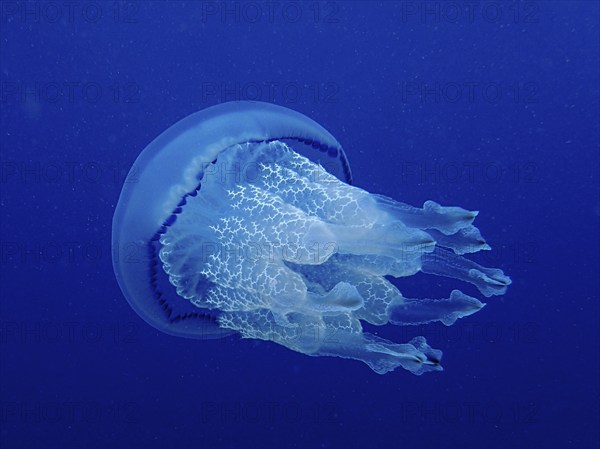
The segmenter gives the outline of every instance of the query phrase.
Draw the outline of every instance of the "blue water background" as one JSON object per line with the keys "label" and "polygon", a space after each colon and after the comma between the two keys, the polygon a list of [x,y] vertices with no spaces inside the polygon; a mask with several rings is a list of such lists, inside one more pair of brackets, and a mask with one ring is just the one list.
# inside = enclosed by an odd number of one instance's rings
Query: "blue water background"
{"label": "blue water background", "polygon": [[[61,2],[58,19],[45,3],[3,2],[0,27],[2,266],[0,288],[0,448],[387,447],[422,448],[590,448],[599,446],[599,33],[600,13],[597,1],[475,2],[472,17],[461,1],[459,15],[444,2],[385,2],[278,2],[271,17],[266,3],[214,2],[78,3],[71,15]],[[419,206],[427,199],[480,211],[476,223],[495,250],[475,259],[503,269],[514,280],[505,297],[487,299],[488,307],[451,327],[378,329],[381,336],[402,342],[422,333],[433,347],[444,350],[444,372],[415,376],[403,370],[381,376],[356,361],[307,357],[271,343],[236,339],[201,342],[168,336],[146,325],[126,303],[114,278],[110,254],[111,219],[126,172],[142,149],[158,134],[186,115],[219,102],[242,99],[269,101],[298,110],[325,126],[345,146],[357,186]],[[443,297],[454,287],[479,297],[471,287],[424,275],[396,283],[408,297]]]}

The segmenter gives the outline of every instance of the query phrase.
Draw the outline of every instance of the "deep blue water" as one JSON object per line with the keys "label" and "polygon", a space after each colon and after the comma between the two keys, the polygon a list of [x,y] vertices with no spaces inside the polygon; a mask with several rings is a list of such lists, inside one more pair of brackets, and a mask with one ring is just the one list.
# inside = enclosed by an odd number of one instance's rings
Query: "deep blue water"
{"label": "deep blue water", "polygon": [[[422,448],[591,448],[599,446],[599,24],[599,3],[590,1],[506,2],[207,2],[4,2],[0,3],[1,124],[0,441],[1,448],[389,447]],[[157,135],[187,114],[224,101],[247,99],[269,101],[301,111],[326,127],[346,148],[357,186],[419,206],[427,199],[480,211],[476,223],[495,250],[475,259],[503,269],[514,280],[505,297],[489,298],[486,309],[449,327],[385,328],[379,334],[400,342],[420,333],[444,353],[444,372],[415,376],[401,369],[381,377],[359,362],[327,357],[311,358],[271,343],[236,339],[203,342],[168,336],[143,323],[124,299],[114,277],[110,255],[111,221],[123,180],[136,155]],[[419,275],[397,283],[407,297],[441,297],[460,284]],[[467,286],[464,292],[481,297]]]}

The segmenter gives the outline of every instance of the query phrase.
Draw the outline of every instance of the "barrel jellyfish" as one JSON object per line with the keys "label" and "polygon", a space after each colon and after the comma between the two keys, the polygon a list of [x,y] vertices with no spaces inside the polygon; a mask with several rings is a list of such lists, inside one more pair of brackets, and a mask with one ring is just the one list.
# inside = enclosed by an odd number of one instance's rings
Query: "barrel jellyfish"
{"label": "barrel jellyfish", "polygon": [[326,129],[304,115],[280,106],[259,102],[231,102],[211,107],[186,117],[159,135],[137,158],[123,186],[115,212],[112,231],[114,272],[123,293],[134,310],[148,323],[167,334],[202,339],[238,334],[245,338],[268,340],[310,356],[333,356],[362,361],[380,375],[401,367],[415,374],[441,370],[441,351],[430,347],[422,336],[405,343],[396,343],[363,331],[363,324],[409,326],[439,321],[447,326],[482,309],[484,303],[456,289],[442,299],[406,298],[390,279],[412,276],[419,272],[453,278],[474,285],[484,297],[504,294],[511,281],[500,269],[483,267],[463,256],[490,248],[473,223],[477,213],[458,207],[446,207],[427,200],[421,209],[353,186],[350,166],[342,146]]}

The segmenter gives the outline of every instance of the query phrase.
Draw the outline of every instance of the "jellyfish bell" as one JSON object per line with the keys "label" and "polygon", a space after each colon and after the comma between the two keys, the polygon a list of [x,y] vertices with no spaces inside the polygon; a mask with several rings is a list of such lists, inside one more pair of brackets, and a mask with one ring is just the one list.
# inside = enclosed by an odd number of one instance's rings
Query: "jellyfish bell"
{"label": "jellyfish bell", "polygon": [[300,113],[278,106],[257,102],[234,102],[212,107],[183,119],[159,136],[139,155],[123,188],[113,219],[113,264],[119,285],[131,305],[149,324],[169,334],[195,338],[217,338],[235,333],[247,338],[269,340],[310,356],[331,356],[359,360],[381,375],[401,366],[415,374],[441,370],[441,351],[431,348],[422,336],[400,345],[363,331],[361,323],[405,326],[438,322],[449,325],[482,309],[485,304],[455,288],[447,299],[407,298],[386,277],[409,277],[419,272],[458,279],[473,286],[486,297],[504,294],[511,281],[501,270],[483,267],[463,255],[490,249],[473,222],[478,213],[427,201],[421,209],[351,186],[352,174],[342,146],[324,128]]}
{"label": "jellyfish bell", "polygon": [[[217,338],[234,333],[215,324],[215,312],[200,310],[178,295],[171,285],[166,284],[157,257],[158,236],[175,220],[181,203],[198,192],[203,176],[214,174],[213,164],[223,150],[235,144],[267,142],[277,140],[285,141],[300,153],[310,155],[311,159],[325,166],[344,181],[351,183],[352,177],[349,165],[342,147],[332,135],[316,122],[300,113],[287,108],[264,102],[244,101],[225,103],[210,107],[188,116],[173,125],[153,140],[140,154],[134,163],[123,186],[114,214],[112,232],[112,255],[115,274],[122,291],[131,306],[143,319],[156,328],[169,334],[193,338]],[[241,170],[232,166],[224,169]]]}

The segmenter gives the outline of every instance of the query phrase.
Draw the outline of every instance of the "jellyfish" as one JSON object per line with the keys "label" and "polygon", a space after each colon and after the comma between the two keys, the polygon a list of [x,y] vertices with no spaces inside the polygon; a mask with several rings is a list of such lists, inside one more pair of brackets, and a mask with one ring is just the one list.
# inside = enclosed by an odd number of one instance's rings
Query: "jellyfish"
{"label": "jellyfish", "polygon": [[430,347],[423,336],[403,343],[395,343],[363,330],[363,324],[409,326],[440,322],[447,326],[484,308],[483,302],[456,289],[445,298],[406,298],[401,292],[402,279],[420,272],[472,284],[485,297],[504,294],[511,281],[500,269],[483,267],[464,256],[490,248],[473,222],[478,213],[428,200],[420,208],[353,186],[350,165],[341,144],[326,130],[312,119],[288,108],[261,102],[228,102],[194,113],[164,131],[140,153],[125,181],[115,210],[112,232],[112,256],[116,278],[131,307],[152,326],[168,334],[198,339],[221,338],[234,334],[253,339],[268,340],[309,356],[333,356],[365,362],[376,373],[383,374],[401,367],[415,374],[441,370],[442,351]]}

